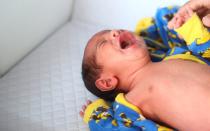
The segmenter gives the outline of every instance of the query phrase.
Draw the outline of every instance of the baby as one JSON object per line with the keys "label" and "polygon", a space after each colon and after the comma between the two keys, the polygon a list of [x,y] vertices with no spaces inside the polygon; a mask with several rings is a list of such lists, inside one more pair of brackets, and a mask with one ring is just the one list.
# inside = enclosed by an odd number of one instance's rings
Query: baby
{"label": "baby", "polygon": [[[195,14],[190,14],[186,23],[176,30],[186,42],[186,45],[181,44],[181,47],[173,47],[179,44],[170,43],[163,45],[161,51],[168,47],[167,53],[161,53],[157,49],[156,52],[163,60],[158,62],[154,62],[150,59],[155,55],[151,56],[154,50],[147,46],[151,44],[151,39],[141,37],[127,30],[105,30],[96,34],[89,40],[84,53],[82,72],[84,83],[88,90],[99,97],[109,101],[116,101],[112,107],[102,100],[94,102],[91,107],[86,109],[85,119],[89,124],[92,130],[106,129],[131,130],[138,130],[143,128],[150,129],[160,129],[159,126],[155,128],[145,125],[141,126],[138,122],[146,118],[163,124],[178,130],[195,131],[201,130],[206,131],[210,131],[210,114],[208,111],[210,108],[210,72],[209,61],[203,58],[205,51],[208,52],[210,35],[200,21],[199,17]],[[173,31],[164,31],[169,36],[178,35]],[[161,12],[167,11],[173,8],[162,8]],[[163,27],[168,24],[160,25],[159,30],[164,29]],[[160,42],[164,42],[164,40],[157,40],[156,45]],[[163,15],[167,17],[171,12]],[[178,43],[174,36],[174,43]],[[160,37],[164,37],[163,32]],[[106,124],[97,125],[105,122]],[[145,36],[145,32],[141,35]],[[135,114],[141,114],[140,116]],[[163,127],[161,129],[167,129]],[[159,17],[157,17],[156,22]],[[153,33],[157,31],[156,29]],[[150,54],[148,48],[150,49]]]}

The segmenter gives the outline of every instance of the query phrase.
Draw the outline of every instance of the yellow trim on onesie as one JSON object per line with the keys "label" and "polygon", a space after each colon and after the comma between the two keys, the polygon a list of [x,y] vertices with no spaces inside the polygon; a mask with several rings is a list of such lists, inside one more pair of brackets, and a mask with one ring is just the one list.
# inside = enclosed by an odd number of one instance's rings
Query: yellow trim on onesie
{"label": "yellow trim on onesie", "polygon": [[115,101],[123,105],[128,107],[129,108],[130,108],[140,114],[142,114],[142,113],[139,108],[128,102],[125,98],[125,97],[123,93],[119,93],[115,99]]}
{"label": "yellow trim on onesie", "polygon": [[102,107],[109,108],[109,104],[104,100],[102,99],[98,99],[89,105],[87,107],[84,113],[84,118],[83,119],[85,123],[88,123],[90,119],[91,115],[93,112],[95,110],[99,107],[104,106]]}
{"label": "yellow trim on onesie", "polygon": [[[210,40],[210,34],[207,29],[203,26],[202,22],[196,13],[194,13],[191,18],[190,17],[188,21],[187,19],[187,22],[183,24],[180,28],[175,29],[176,32],[177,30],[177,33],[181,35],[187,43],[187,45],[189,45],[195,41],[196,40],[197,40],[197,44],[199,45],[204,43]],[[197,28],[192,28],[195,27]]]}
{"label": "yellow trim on onesie", "polygon": [[201,64],[206,64],[206,63],[199,59],[197,57],[186,53],[187,54],[179,54],[165,57],[164,60],[176,59],[180,59],[189,60],[197,62]]}
{"label": "yellow trim on onesie", "polygon": [[[131,109],[137,112],[137,113],[142,115],[141,117],[144,118],[144,116],[142,114],[142,113],[139,108],[133,105],[126,100],[124,95],[125,94],[121,93],[120,94],[119,93],[115,99],[115,101],[125,106],[126,106]],[[158,125],[158,131],[174,131],[172,129],[162,126]]]}
{"label": "yellow trim on onesie", "polygon": [[210,48],[208,48],[202,55],[202,57],[206,58],[210,58]]}
{"label": "yellow trim on onesie", "polygon": [[175,131],[171,129],[163,126],[157,125],[159,126],[158,131]]}

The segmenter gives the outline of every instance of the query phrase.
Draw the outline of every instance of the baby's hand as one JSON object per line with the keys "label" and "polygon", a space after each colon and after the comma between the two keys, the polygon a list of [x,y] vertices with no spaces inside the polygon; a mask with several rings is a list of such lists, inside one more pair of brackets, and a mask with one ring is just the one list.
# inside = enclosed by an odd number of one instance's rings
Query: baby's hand
{"label": "baby's hand", "polygon": [[184,24],[192,15],[193,13],[192,9],[189,9],[191,8],[187,6],[183,6],[174,16],[172,20],[168,23],[168,28],[170,29],[174,29],[178,28]]}
{"label": "baby's hand", "polygon": [[82,109],[79,113],[82,118],[84,117],[84,113],[88,105],[89,105],[93,102],[89,100],[87,100],[86,104],[82,106]]}

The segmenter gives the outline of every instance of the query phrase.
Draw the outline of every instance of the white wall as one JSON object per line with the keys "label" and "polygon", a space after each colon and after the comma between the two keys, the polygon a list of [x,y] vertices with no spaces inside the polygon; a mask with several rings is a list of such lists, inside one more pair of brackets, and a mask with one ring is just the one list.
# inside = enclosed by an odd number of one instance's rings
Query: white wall
{"label": "white wall", "polygon": [[19,60],[51,33],[60,26],[69,20],[71,13],[73,0],[0,0],[0,77],[4,73]]}
{"label": "white wall", "polygon": [[135,27],[135,25],[140,18],[147,16],[152,16],[156,13],[155,12],[158,7],[163,7],[169,5],[180,5],[184,4],[187,0],[76,0],[76,8],[73,9],[75,9],[74,18],[88,23],[98,24],[107,25],[107,27],[123,28],[133,30]]}

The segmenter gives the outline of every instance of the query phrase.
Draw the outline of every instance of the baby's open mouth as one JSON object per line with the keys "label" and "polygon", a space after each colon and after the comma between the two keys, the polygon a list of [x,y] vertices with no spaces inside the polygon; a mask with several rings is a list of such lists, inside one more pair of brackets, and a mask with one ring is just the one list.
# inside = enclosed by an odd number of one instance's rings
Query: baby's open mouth
{"label": "baby's open mouth", "polygon": [[128,32],[124,32],[126,33],[122,33],[120,36],[119,43],[120,41],[120,48],[123,49],[127,49],[132,46],[135,42],[134,43],[135,38]]}
{"label": "baby's open mouth", "polygon": [[130,44],[131,45],[133,44],[129,41],[124,41],[120,42],[120,45],[122,49],[126,49],[129,48]]}

